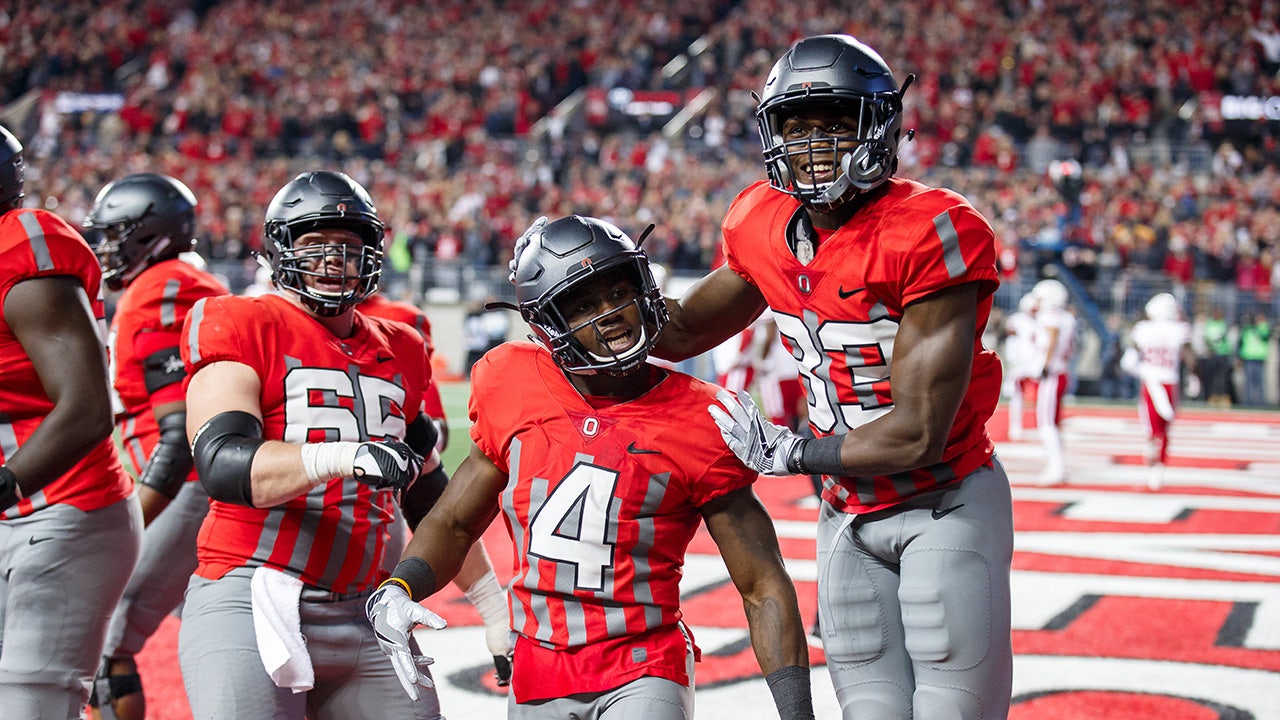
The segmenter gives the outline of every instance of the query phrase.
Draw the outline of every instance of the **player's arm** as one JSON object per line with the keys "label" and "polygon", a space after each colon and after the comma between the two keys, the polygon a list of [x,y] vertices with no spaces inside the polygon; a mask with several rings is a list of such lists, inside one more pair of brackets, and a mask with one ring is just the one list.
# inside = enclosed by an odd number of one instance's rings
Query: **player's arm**
{"label": "player's arm", "polygon": [[366,611],[382,651],[387,654],[406,693],[416,701],[420,687],[430,687],[433,681],[420,669],[425,660],[410,641],[412,629],[419,624],[438,629],[444,627],[444,621],[417,602],[430,596],[459,573],[471,547],[481,536],[498,512],[499,496],[506,484],[506,475],[473,444],[470,453],[456,471],[440,499],[416,529],[400,561],[391,575],[368,600]]}
{"label": "player's arm", "polygon": [[772,475],[812,474],[869,476],[888,475],[940,462],[953,422],[968,387],[975,343],[978,283],[965,283],[940,290],[907,306],[894,341],[892,389],[893,408],[884,415],[843,435],[809,439],[765,420],[746,393],[733,396],[723,391],[717,396],[721,403],[709,408],[728,446],[749,466],[761,473]]}
{"label": "player's arm", "polygon": [[765,509],[749,486],[714,499],[700,508],[710,534],[719,548],[735,586],[742,597],[755,655],[773,693],[779,714],[785,720],[813,717],[807,644],[793,584],[785,569],[773,525]]}
{"label": "player's arm", "polygon": [[194,463],[186,429],[186,401],[173,401],[152,406],[152,411],[160,433],[156,446],[138,478],[138,494],[143,512],[144,524],[149,525],[170,503],[185,483]]}
{"label": "player's arm", "polygon": [[499,496],[507,482],[507,476],[473,443],[468,455],[453,474],[442,495],[428,514],[416,527],[393,578],[398,577],[401,568],[426,566],[430,575],[419,585],[418,576],[402,577],[414,600],[420,600],[433,594],[458,574],[472,544],[478,541],[499,511]]}
{"label": "player's arm", "polygon": [[883,416],[852,431],[838,439],[840,468],[818,469],[821,474],[866,476],[885,475],[934,464],[941,460],[952,425],[967,390],[974,357],[979,283],[966,283],[946,288],[906,306],[894,343],[892,390],[893,408]]}
{"label": "player's arm", "polygon": [[192,439],[192,452],[200,480],[212,499],[260,508],[278,505],[336,477],[353,477],[378,489],[403,489],[416,479],[422,468],[422,459],[401,441],[298,443],[264,440],[259,395],[262,383],[252,367],[235,361],[219,361],[200,367],[190,379],[187,390],[187,429]]}
{"label": "player's arm", "polygon": [[709,351],[748,326],[763,310],[766,304],[763,296],[756,288],[724,264],[695,283],[681,299],[665,298],[670,320],[663,330],[653,351],[654,356],[675,361],[682,360]]}
{"label": "player's arm", "polygon": [[[113,431],[112,414],[104,349],[88,296],[75,278],[68,276],[53,276],[20,281],[9,290],[3,306],[5,320],[33,364],[36,374],[54,407],[19,449],[6,458],[0,484],[5,496],[15,492],[25,497],[37,492],[66,472]],[[16,483],[16,489],[6,487],[10,482]]]}
{"label": "player's arm", "polygon": [[1060,332],[1060,328],[1056,325],[1051,325],[1045,329],[1047,340],[1045,353],[1041,361],[1041,367],[1040,376],[1043,378],[1048,376],[1050,363],[1056,351],[1059,340]]}

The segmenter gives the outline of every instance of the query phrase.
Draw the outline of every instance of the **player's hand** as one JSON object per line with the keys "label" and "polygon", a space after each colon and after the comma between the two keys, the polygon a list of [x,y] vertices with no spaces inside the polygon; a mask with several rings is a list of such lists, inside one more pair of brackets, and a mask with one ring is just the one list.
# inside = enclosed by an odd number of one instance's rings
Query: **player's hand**
{"label": "player's hand", "polygon": [[541,216],[528,228],[524,232],[517,240],[514,247],[513,256],[508,265],[509,269],[509,282],[514,284],[520,256],[525,249],[535,236],[539,235],[548,222],[547,216]]}
{"label": "player's hand", "polygon": [[402,441],[391,440],[379,442],[362,442],[357,450],[354,461],[354,478],[377,489],[404,490],[418,478],[423,468],[424,459]]}
{"label": "player's hand", "polygon": [[495,669],[494,678],[498,687],[506,687],[510,685],[512,673],[512,659],[510,654],[506,655],[494,655],[493,658]]}
{"label": "player's hand", "polygon": [[792,452],[803,439],[788,429],[767,421],[756,406],[749,393],[741,390],[736,396],[725,390],[717,392],[717,399],[724,408],[713,404],[707,408],[728,447],[750,468],[761,474],[776,476],[787,476],[797,474],[797,469],[788,465]]}
{"label": "player's hand", "polygon": [[433,681],[422,669],[434,662],[433,658],[426,656],[419,651],[410,634],[415,625],[423,625],[438,630],[446,627],[446,621],[438,615],[412,600],[402,588],[393,583],[388,583],[377,590],[369,599],[366,606],[367,615],[381,649],[390,659],[399,680],[411,700],[417,701],[420,695],[419,687],[428,688],[434,687]]}

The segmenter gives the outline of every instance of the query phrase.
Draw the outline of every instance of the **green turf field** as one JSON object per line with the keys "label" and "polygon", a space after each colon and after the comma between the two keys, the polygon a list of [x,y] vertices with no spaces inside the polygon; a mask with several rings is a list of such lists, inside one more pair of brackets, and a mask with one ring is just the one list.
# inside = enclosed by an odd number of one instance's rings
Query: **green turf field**
{"label": "green turf field", "polygon": [[470,445],[469,431],[470,423],[467,410],[470,386],[467,381],[444,383],[439,384],[442,401],[449,423],[449,444],[443,455],[444,466],[450,472],[457,468],[468,452]]}

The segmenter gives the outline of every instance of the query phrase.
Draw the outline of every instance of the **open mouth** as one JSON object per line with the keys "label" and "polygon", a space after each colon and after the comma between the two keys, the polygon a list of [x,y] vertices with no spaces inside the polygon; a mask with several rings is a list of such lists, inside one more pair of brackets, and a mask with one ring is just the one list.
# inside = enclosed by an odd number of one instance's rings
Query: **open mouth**
{"label": "open mouth", "polygon": [[835,179],[835,171],[836,167],[833,158],[824,158],[826,159],[815,160],[811,162],[802,162],[799,168],[803,176],[807,177],[811,184],[818,184],[826,182],[833,182]]}
{"label": "open mouth", "polygon": [[615,354],[619,354],[631,348],[635,343],[635,334],[632,330],[628,329],[602,336],[606,347],[609,351]]}

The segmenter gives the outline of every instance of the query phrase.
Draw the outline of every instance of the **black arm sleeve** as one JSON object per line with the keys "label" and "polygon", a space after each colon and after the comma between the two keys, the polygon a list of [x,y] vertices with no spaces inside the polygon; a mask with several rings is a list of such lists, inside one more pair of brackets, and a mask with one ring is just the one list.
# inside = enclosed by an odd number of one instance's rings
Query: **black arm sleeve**
{"label": "black arm sleeve", "polygon": [[448,475],[441,464],[434,469],[422,475],[401,495],[400,502],[405,518],[411,529],[416,530],[417,526],[441,497],[449,481]]}
{"label": "black arm sleeve", "polygon": [[261,421],[250,413],[239,411],[228,411],[214,416],[198,430],[193,441],[192,453],[199,478],[208,495],[215,500],[252,507],[251,467],[254,454],[263,443]]}
{"label": "black arm sleeve", "polygon": [[171,500],[175,497],[183,485],[193,466],[192,452],[187,440],[185,410],[168,414],[158,420],[160,434],[158,443],[139,479],[139,483],[150,487]]}
{"label": "black arm sleeve", "polygon": [[426,459],[436,447],[438,439],[438,432],[434,424],[429,417],[420,412],[417,417],[407,426],[404,441],[411,448]]}

